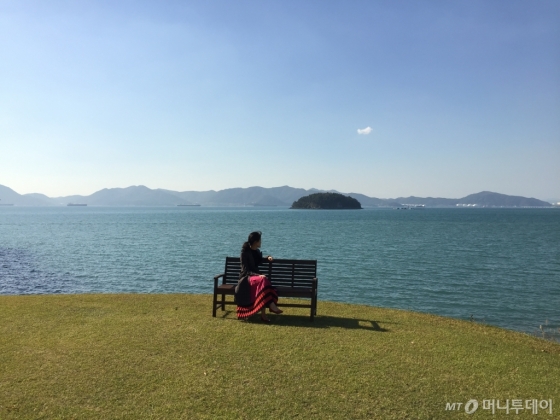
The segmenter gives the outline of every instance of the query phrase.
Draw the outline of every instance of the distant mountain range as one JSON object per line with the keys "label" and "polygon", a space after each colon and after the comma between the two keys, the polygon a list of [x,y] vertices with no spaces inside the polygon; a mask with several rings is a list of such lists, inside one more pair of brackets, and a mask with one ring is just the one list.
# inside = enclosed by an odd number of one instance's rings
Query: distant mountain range
{"label": "distant mountain range", "polygon": [[[204,206],[290,206],[301,197],[318,192],[339,192],[335,190],[302,189],[286,186],[270,188],[265,188],[256,186],[247,188],[234,188],[217,191],[187,191],[181,192],[162,189],[151,189],[144,186],[132,186],[125,188],[102,189],[88,196],[75,195],[71,196],[51,198],[42,194],[20,194],[5,186],[0,185],[0,205],[12,204],[18,206],[55,206],[66,205],[70,203],[94,206],[172,206],[197,204]],[[401,197],[394,199],[383,199],[371,197],[357,193],[341,193],[358,200],[363,207],[399,207],[408,205],[432,207],[452,207],[465,206],[488,207],[552,207],[551,203],[532,198],[505,195],[486,191],[457,199],[441,198]]]}

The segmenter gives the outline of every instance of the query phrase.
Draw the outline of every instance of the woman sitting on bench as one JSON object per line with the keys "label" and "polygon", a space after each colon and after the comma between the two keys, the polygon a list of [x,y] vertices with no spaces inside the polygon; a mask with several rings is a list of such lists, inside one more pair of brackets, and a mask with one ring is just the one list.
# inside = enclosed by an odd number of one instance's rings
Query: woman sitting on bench
{"label": "woman sitting on bench", "polygon": [[[261,242],[261,231],[251,232],[248,238],[248,241],[243,244],[240,257],[241,261],[241,270],[238,284],[235,289],[235,300],[237,304],[237,315],[238,319],[243,319],[261,311],[261,321],[269,323],[270,319],[266,317],[266,308],[268,307],[271,312],[278,314],[284,312],[275,305],[278,301],[278,297],[276,289],[272,286],[270,281],[265,275],[261,274],[258,267],[263,258],[260,250]],[[268,261],[272,261],[273,257],[267,256]]]}

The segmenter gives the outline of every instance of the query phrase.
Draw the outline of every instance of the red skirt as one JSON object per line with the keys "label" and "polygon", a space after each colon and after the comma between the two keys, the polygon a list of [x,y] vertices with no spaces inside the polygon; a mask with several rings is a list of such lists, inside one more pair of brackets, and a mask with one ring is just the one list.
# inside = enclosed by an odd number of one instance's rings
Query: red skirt
{"label": "red skirt", "polygon": [[252,304],[247,306],[237,306],[237,315],[238,319],[246,318],[260,311],[263,307],[267,307],[272,302],[277,303],[278,299],[278,295],[276,289],[272,286],[270,281],[266,276],[262,278],[258,275],[248,277],[249,278],[251,298]]}

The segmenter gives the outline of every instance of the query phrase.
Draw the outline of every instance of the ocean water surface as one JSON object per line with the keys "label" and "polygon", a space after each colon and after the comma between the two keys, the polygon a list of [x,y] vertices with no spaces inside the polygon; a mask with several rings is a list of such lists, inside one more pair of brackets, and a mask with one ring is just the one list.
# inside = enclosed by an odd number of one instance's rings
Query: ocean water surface
{"label": "ocean water surface", "polygon": [[262,230],[262,252],[278,258],[318,259],[319,299],[419,311],[487,323],[509,329],[542,335],[540,325],[551,339],[560,338],[560,209],[506,209],[338,210],[311,211],[282,208],[216,208],[194,207],[159,208],[52,207],[46,208],[0,207],[0,294],[115,293],[212,293],[213,276],[223,272],[225,256],[238,256],[242,242],[252,230]]}

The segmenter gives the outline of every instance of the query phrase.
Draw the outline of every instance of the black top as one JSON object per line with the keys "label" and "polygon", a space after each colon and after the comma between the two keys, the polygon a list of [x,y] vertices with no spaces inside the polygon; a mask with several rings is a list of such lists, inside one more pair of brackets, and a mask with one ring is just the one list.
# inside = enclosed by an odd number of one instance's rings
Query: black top
{"label": "black top", "polygon": [[241,279],[246,276],[259,275],[261,274],[258,267],[262,261],[262,253],[259,249],[253,250],[249,248],[248,250],[244,251],[242,250],[240,255],[241,265],[241,270],[239,278]]}

